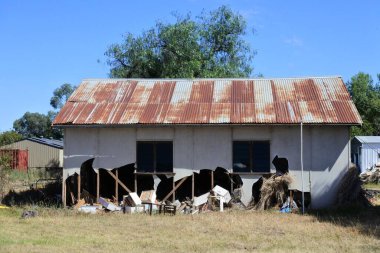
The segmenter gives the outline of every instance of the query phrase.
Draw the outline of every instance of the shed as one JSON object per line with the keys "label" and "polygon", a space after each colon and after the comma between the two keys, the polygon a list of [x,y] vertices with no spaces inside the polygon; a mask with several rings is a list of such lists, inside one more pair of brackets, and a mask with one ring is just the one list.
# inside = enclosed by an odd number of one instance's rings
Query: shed
{"label": "shed", "polygon": [[380,167],[380,136],[355,136],[351,141],[351,158],[353,163],[358,167],[361,172],[364,172],[375,167]]}
{"label": "shed", "polygon": [[[85,79],[70,97],[53,122],[53,126],[62,127],[65,133],[64,167],[63,172],[64,180],[75,173],[82,175],[89,172],[85,167],[89,167],[94,174],[91,181],[79,183],[78,192],[84,187],[94,187],[97,197],[108,187],[117,195],[122,182],[129,189],[140,191],[145,187],[158,189],[161,182],[172,179],[173,199],[182,192],[178,187],[187,176],[193,179],[184,187],[192,187],[192,197],[197,196],[218,182],[213,181],[213,173],[222,170],[240,176],[242,185],[242,201],[248,203],[252,197],[252,185],[264,174],[276,171],[271,162],[276,155],[288,159],[290,172],[295,179],[295,188],[301,189],[301,122],[303,126],[304,182],[306,192],[311,192],[312,206],[316,208],[325,207],[334,203],[338,185],[350,162],[350,126],[362,124],[361,119],[341,77],[307,77],[301,78],[241,79]],[[102,170],[107,177],[116,179],[117,184],[103,185]],[[211,183],[193,180],[205,173],[211,175]],[[117,179],[124,172],[132,168],[132,172],[121,179]],[[66,202],[66,184],[63,184],[63,197]]]}
{"label": "shed", "polygon": [[8,145],[0,147],[0,149],[17,150],[28,150],[28,169],[35,168],[35,169],[48,168],[63,168],[63,141],[45,138],[29,137],[31,138],[26,138]]}

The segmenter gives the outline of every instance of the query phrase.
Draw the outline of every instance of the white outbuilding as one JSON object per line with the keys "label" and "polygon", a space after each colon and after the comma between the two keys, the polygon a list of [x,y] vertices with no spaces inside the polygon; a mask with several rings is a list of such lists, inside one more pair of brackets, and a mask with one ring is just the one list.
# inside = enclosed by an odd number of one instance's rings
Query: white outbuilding
{"label": "white outbuilding", "polygon": [[380,136],[355,136],[351,142],[351,158],[353,163],[359,168],[360,172],[364,172],[371,169],[375,167],[380,167]]}

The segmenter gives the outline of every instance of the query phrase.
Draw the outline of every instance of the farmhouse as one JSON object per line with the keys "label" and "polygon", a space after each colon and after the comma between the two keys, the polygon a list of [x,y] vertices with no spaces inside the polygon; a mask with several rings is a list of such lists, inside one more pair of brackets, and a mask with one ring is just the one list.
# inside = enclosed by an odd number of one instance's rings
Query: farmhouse
{"label": "farmhouse", "polygon": [[[263,174],[276,172],[271,162],[276,155],[288,160],[289,172],[294,178],[294,189],[302,189],[301,168],[304,172],[303,181],[304,191],[311,193],[311,205],[316,209],[334,204],[338,185],[350,162],[350,126],[362,124],[361,119],[340,77],[308,77],[303,78],[249,79],[94,79],[84,80],[72,95],[53,122],[53,126],[64,128],[65,137],[64,141],[63,200],[65,204],[70,191],[71,197],[85,189],[97,196],[108,195],[121,199],[122,191],[140,191],[152,188],[157,189],[157,198],[163,198],[169,194],[174,199],[187,193],[184,189],[190,189],[189,197],[198,196],[222,181],[220,171],[232,178],[230,191],[241,185],[242,201],[247,204],[252,199],[252,186]],[[73,175],[75,185],[70,185],[65,179]]]}
{"label": "farmhouse", "polygon": [[380,167],[380,136],[355,136],[351,142],[351,157],[353,164],[354,162],[361,172],[364,172],[375,167]]}

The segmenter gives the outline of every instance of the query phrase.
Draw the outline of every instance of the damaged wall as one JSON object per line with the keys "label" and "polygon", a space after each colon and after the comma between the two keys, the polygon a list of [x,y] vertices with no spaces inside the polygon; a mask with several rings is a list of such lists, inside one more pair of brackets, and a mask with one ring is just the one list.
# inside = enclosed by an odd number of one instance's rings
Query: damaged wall
{"label": "damaged wall", "polygon": [[[270,140],[270,154],[271,160],[276,156],[288,158],[290,173],[296,178],[294,188],[301,189],[300,156],[300,126],[285,126],[281,125],[271,126],[266,125],[262,126],[171,126],[108,128],[102,127],[90,128],[65,128],[64,169],[64,178],[76,171],[78,172],[82,162],[95,157],[93,167],[110,169],[136,162],[136,141],[151,140],[173,140],[173,164],[176,180],[189,175],[202,169],[214,169],[218,167],[227,168],[231,173],[232,163],[232,140]],[[349,126],[304,126],[304,179],[305,191],[311,191],[313,207],[317,208],[330,205],[334,201],[337,186],[344,170],[348,168],[349,162]],[[242,175],[243,185],[243,200],[246,204],[250,200],[252,184],[260,177],[256,174]],[[275,167],[271,164],[271,172],[275,172]]]}

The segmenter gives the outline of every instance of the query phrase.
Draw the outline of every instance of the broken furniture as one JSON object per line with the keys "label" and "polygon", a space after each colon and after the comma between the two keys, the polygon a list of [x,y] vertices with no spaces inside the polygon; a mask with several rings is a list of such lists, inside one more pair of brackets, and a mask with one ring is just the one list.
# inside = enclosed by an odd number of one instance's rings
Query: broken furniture
{"label": "broken furniture", "polygon": [[164,215],[167,214],[175,215],[176,213],[176,209],[178,208],[174,205],[170,204],[161,204],[159,208],[159,212],[160,214],[163,213]]}

